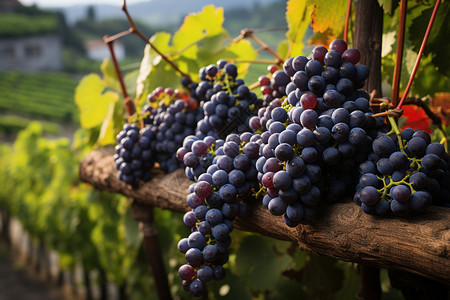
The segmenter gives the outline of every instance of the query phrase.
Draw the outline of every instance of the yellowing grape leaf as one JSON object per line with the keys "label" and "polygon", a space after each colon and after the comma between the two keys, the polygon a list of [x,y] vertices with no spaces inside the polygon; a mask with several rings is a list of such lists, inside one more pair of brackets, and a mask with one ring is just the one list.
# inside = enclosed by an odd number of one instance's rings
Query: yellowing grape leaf
{"label": "yellowing grape leaf", "polygon": [[[259,53],[252,47],[250,40],[239,40],[241,41],[231,43],[222,51],[216,54],[215,61],[222,58],[226,57],[228,60],[233,61],[234,59],[242,61],[252,61],[256,59]],[[243,78],[246,74],[250,65],[249,63],[237,63],[238,69],[239,78]]]}
{"label": "yellowing grape leaf", "polygon": [[182,52],[184,56],[193,58],[197,57],[196,50],[198,41],[199,41],[205,38],[223,34],[225,31],[222,25],[224,21],[223,12],[223,8],[217,8],[213,5],[209,5],[204,7],[201,12],[188,15],[179,29],[174,35],[173,40],[173,46],[178,50],[188,48]]}
{"label": "yellowing grape leaf", "polygon": [[327,48],[328,48],[331,42],[336,38],[335,34],[334,36],[331,29],[327,29],[327,30],[323,32],[319,32],[315,34],[310,38],[309,43],[316,46],[323,46]]}
{"label": "yellowing grape leaf", "polygon": [[342,32],[344,28],[345,20],[348,4],[348,0],[308,0],[307,4],[312,7],[311,18],[311,25],[314,32],[323,32],[330,28],[334,31]]}
{"label": "yellowing grape leaf", "polygon": [[[254,60],[257,56],[256,52],[248,41],[232,42],[226,30],[222,27],[224,19],[223,12],[223,8],[217,8],[212,5],[204,7],[201,12],[191,14],[186,17],[182,25],[174,35],[171,43],[171,35],[167,33],[158,33],[153,36],[150,41],[160,52],[165,54],[183,73],[189,75],[193,81],[198,80],[198,73],[200,68],[210,64],[214,64],[220,59],[224,59],[229,61],[240,60]],[[146,95],[159,86],[176,88],[180,83],[180,74],[153,49],[147,45],[141,65],[138,78],[136,91],[137,103],[144,103]],[[239,75],[242,76],[248,68],[248,64],[238,64]]]}
{"label": "yellowing grape leaf", "polygon": [[104,91],[105,86],[98,74],[91,74],[82,78],[75,90],[75,102],[80,111],[80,120],[82,128],[92,128],[101,125],[108,113],[109,105],[118,101],[119,97],[117,93],[110,91]]}
{"label": "yellowing grape leaf", "polygon": [[[286,36],[289,42],[290,47],[298,50],[294,52],[299,52],[298,49],[303,49],[304,45],[302,41],[305,33],[309,26],[310,20],[310,14],[311,8],[307,5],[306,1],[300,0],[289,0],[287,3],[286,15],[286,19],[288,26],[288,31],[286,32]],[[298,55],[301,53],[296,53],[294,54],[292,50],[291,53],[285,53],[290,56]],[[286,50],[286,45],[279,49]]]}

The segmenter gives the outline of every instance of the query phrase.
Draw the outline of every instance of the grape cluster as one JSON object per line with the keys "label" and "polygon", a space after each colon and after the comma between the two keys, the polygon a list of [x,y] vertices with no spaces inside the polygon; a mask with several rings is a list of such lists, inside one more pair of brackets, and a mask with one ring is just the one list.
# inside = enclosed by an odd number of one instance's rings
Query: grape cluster
{"label": "grape cluster", "polygon": [[176,153],[186,136],[194,134],[196,125],[199,120],[203,118],[203,111],[199,106],[197,100],[183,93],[175,91],[170,88],[163,89],[162,87],[158,87],[147,96],[148,103],[143,108],[141,114],[144,126],[141,130],[136,124],[125,124],[122,131],[116,136],[117,144],[115,157],[116,167],[119,172],[119,179],[128,184],[137,184],[141,181],[148,181],[150,178],[150,169],[158,162],[160,169],[168,173],[172,172],[179,168],[183,168],[185,166],[176,159]]}
{"label": "grape cluster", "polygon": [[169,173],[183,166],[176,157],[176,153],[178,149],[182,144],[185,137],[194,134],[196,124],[203,116],[202,110],[194,105],[194,107],[189,107],[189,103],[178,98],[176,101],[168,106],[163,105],[158,108],[155,115],[153,115],[153,122],[149,125],[155,132],[155,138],[152,142],[152,146],[154,149],[156,161],[159,163],[160,169]]}
{"label": "grape cluster", "polygon": [[212,165],[215,151],[223,145],[225,141],[221,139],[217,139],[211,136],[206,136],[205,138],[201,139],[194,135],[189,135],[184,139],[183,144],[177,151],[176,156],[178,160],[186,166],[185,171],[187,178],[195,182],[201,174],[205,173],[208,167]]}
{"label": "grape cluster", "polygon": [[139,183],[139,181],[148,181],[150,178],[150,171],[154,164],[154,154],[151,145],[151,141],[154,137],[154,132],[145,128],[140,130],[136,124],[130,124],[124,124],[123,128],[116,137],[117,144],[115,148],[114,160],[116,168],[119,172],[118,176],[120,180],[128,184],[135,185]]}
{"label": "grape cluster", "polygon": [[382,215],[392,213],[396,215],[415,214],[423,211],[431,204],[437,205],[450,206],[450,195],[449,191],[450,183],[450,174],[449,170],[450,156],[446,153],[443,145],[439,143],[431,143],[430,135],[421,129],[415,130],[409,128],[402,131],[398,137],[394,134],[390,135],[380,134],[373,142],[372,146],[373,150],[369,160],[360,165],[361,174],[354,198],[355,202],[359,204],[364,212]]}
{"label": "grape cluster", "polygon": [[[246,211],[246,204],[241,201],[251,193],[252,189],[258,189],[255,165],[259,152],[258,137],[248,132],[241,135],[234,134],[228,135],[226,140],[217,148],[211,164],[206,171],[196,177],[196,182],[190,186],[187,204],[193,209],[184,215],[183,220],[186,225],[191,228],[191,234],[186,238],[182,238],[178,244],[179,251],[185,254],[186,263],[179,268],[179,275],[182,280],[183,288],[195,296],[202,296],[206,291],[206,283],[211,280],[220,280],[224,278],[225,272],[223,266],[228,260],[228,248],[231,244],[230,233],[233,229],[233,219]],[[190,143],[193,139],[191,154],[198,150],[204,153],[207,148],[207,141],[187,137],[185,142]]]}
{"label": "grape cluster", "polygon": [[[292,69],[288,67],[281,70],[275,65],[269,65],[268,69],[270,76],[262,75],[258,77],[258,81],[260,86],[261,93],[263,94],[263,100],[264,106],[267,106],[271,101],[275,99],[279,99],[287,95],[291,90],[296,89],[294,85],[291,81],[290,77],[293,73],[289,72]],[[283,66],[286,66],[291,63],[288,59]]]}
{"label": "grape cluster", "polygon": [[262,157],[258,160],[257,167],[260,183],[268,190],[263,199],[263,204],[273,215],[284,215],[285,223],[289,226],[296,226],[300,223],[314,218],[319,203],[322,199],[329,203],[337,202],[340,198],[353,192],[358,178],[358,165],[367,159],[372,141],[383,128],[383,119],[372,117],[373,113],[369,101],[369,95],[358,88],[364,85],[364,81],[368,75],[367,67],[358,63],[359,57],[353,58],[359,53],[354,49],[349,49],[343,40],[335,40],[330,45],[330,52],[324,47],[313,48],[311,59],[301,56],[288,59],[283,66],[283,73],[291,76],[290,81],[286,81],[287,98],[274,98],[266,107],[259,108],[258,115],[249,120],[250,129],[261,132],[262,145],[261,152]]}
{"label": "grape cluster", "polygon": [[[195,133],[186,137],[176,153],[177,159],[185,165],[186,176],[192,181],[186,201],[191,210],[184,215],[183,221],[191,230],[191,234],[178,242],[178,250],[185,254],[186,263],[179,268],[179,275],[184,289],[195,296],[205,295],[207,281],[221,279],[226,275],[223,266],[228,260],[228,248],[231,243],[230,233],[233,228],[233,219],[245,211],[244,197],[263,195],[262,204],[272,215],[283,216],[287,226],[294,227],[314,220],[322,203],[334,203],[351,194],[365,212],[383,214],[390,212],[399,215],[422,211],[432,204],[449,206],[450,158],[440,143],[431,143],[430,136],[422,130],[404,130],[399,138],[387,131],[383,117],[373,116],[376,112],[371,108],[368,93],[362,90],[369,73],[367,66],[359,63],[360,51],[348,47],[344,40],[333,40],[328,48],[320,46],[313,49],[311,57],[299,56],[287,59],[282,70],[269,66],[270,74],[258,77],[264,100],[257,99],[237,76],[236,67],[223,61],[200,70],[201,83],[188,86],[200,102],[205,117],[197,123]],[[233,124],[233,118],[246,113],[246,123]],[[240,131],[247,128],[253,132],[229,133],[230,123],[233,131]]]}
{"label": "grape cluster", "polygon": [[248,131],[247,123],[249,118],[254,114],[253,112],[262,105],[262,99],[258,99],[255,93],[251,92],[242,79],[237,78],[238,74],[236,65],[227,62],[223,60],[219,60],[216,64],[212,64],[206,67],[200,68],[199,75],[201,81],[195,89],[195,97],[203,102],[204,119],[197,124],[196,134],[199,138],[203,138],[208,135],[223,139],[230,133],[240,133]]}

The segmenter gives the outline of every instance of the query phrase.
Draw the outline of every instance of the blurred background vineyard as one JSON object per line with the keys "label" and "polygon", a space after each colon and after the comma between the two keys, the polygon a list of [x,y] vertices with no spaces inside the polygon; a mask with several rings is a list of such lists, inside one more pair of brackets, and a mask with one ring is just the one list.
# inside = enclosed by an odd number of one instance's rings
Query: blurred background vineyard
{"label": "blurred background vineyard", "polygon": [[[21,226],[30,236],[31,249],[45,249],[57,254],[57,269],[76,274],[76,285],[86,288],[88,284],[93,284],[98,288],[97,296],[107,293],[107,287],[112,284],[115,288],[114,297],[136,299],[157,299],[154,281],[146,262],[137,223],[130,214],[130,200],[120,195],[97,191],[78,180],[78,163],[94,147],[100,128],[84,129],[80,128],[80,115],[74,100],[75,89],[82,77],[91,72],[100,74],[102,61],[110,55],[101,38],[127,29],[129,25],[120,9],[121,1],[111,5],[83,5],[54,9],[22,5],[20,1],[0,0],[0,184],[0,206],[3,234],[12,230],[5,221],[12,219],[20,221]],[[356,266],[352,264],[313,256],[292,247],[289,243],[239,232],[233,236],[234,247],[230,265],[231,271],[225,282],[211,288],[216,297],[231,299],[281,299],[286,295],[294,294],[317,299],[329,298],[348,299],[357,294],[358,282]],[[285,38],[286,24],[286,1],[280,0],[255,1],[207,1],[218,6],[224,6],[224,27],[231,37],[237,37],[242,28],[253,28],[258,37],[274,48]],[[129,5],[129,10],[137,23],[138,28],[148,36],[161,31],[174,33],[183,22],[183,17],[191,12],[200,11],[206,2],[194,1],[188,6],[173,1],[150,1]],[[450,105],[447,67],[443,64],[444,72],[437,73],[431,61],[435,58],[429,52],[425,56],[413,90],[414,95],[428,98],[433,111],[443,118],[448,135]],[[177,267],[183,259],[175,248],[180,236],[186,236],[187,228],[181,223],[181,214],[157,209],[156,216],[165,261],[173,296],[185,297],[177,273]],[[122,70],[131,80],[136,78],[144,51],[144,43],[135,36],[127,36],[115,44]],[[385,22],[387,45],[383,45],[384,93],[389,94],[395,47],[395,24]],[[421,109],[408,108],[403,123],[433,132],[435,128]],[[333,36],[333,32],[318,33],[309,27],[304,37],[304,54],[310,54],[312,42],[323,41]],[[267,65],[253,64],[245,77],[249,84],[266,71]],[[390,288],[387,273],[382,273],[384,299],[397,299],[398,292]],[[408,43],[405,68],[409,68],[414,60],[413,43]],[[304,276],[301,270],[316,270],[314,277]],[[264,60],[271,57],[261,51],[257,59]],[[254,257],[254,249],[259,249],[260,256]],[[413,15],[418,17],[423,10],[418,9]],[[273,263],[261,263],[271,259]],[[443,23],[449,24],[447,16]]]}
{"label": "blurred background vineyard", "polygon": [[[129,25],[120,8],[121,3],[117,0],[117,5],[78,5],[63,8],[45,9],[35,6],[24,6],[18,1],[1,0],[0,5],[0,43],[1,47],[0,74],[0,137],[4,140],[13,140],[18,131],[25,128],[32,119],[42,121],[46,132],[53,134],[59,133],[70,136],[76,128],[78,121],[78,113],[73,99],[74,89],[81,77],[90,72],[99,72],[102,59],[109,57],[109,53],[102,41],[103,35],[111,35],[127,29]],[[283,38],[286,22],[284,17],[285,1],[268,0],[252,3],[242,7],[233,0],[228,4],[230,8],[225,11],[225,27],[232,36],[237,36],[242,28],[279,28],[278,31],[264,32],[260,36],[273,47]],[[136,20],[138,28],[148,36],[160,31],[174,32],[182,22],[184,15],[201,9],[203,5],[199,2],[188,8],[184,8],[177,12],[170,12],[171,4],[144,2],[128,6],[131,13],[137,12]],[[133,36],[127,36],[115,44],[118,57],[125,72],[137,70],[143,55],[144,45],[142,41]],[[154,16],[144,14],[157,10],[158,22]],[[161,16],[169,16],[165,22],[161,22]],[[52,40],[49,46],[49,36]]]}

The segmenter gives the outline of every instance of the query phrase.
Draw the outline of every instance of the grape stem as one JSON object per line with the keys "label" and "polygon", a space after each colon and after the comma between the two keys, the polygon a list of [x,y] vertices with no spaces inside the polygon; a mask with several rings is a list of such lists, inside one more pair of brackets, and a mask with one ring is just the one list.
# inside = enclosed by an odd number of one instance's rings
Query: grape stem
{"label": "grape stem", "polygon": [[[396,122],[397,118],[393,115],[387,115],[387,118],[391,126],[391,131],[386,134],[390,135],[395,133],[398,139],[398,143],[399,145],[400,151],[407,155],[408,158],[416,166],[418,171],[421,169],[420,160],[421,159],[411,158],[406,154],[405,146],[401,137],[401,133]],[[385,199],[386,195],[389,194],[390,188],[396,185],[403,184],[409,187],[412,193],[416,192],[415,191],[411,183],[406,181],[413,173],[409,173],[399,182],[394,182],[390,176],[390,180],[389,184],[386,184],[384,178],[379,178],[383,183],[384,187],[379,190],[378,191],[382,194],[381,198]],[[386,112],[387,113],[394,111],[401,111],[403,110],[392,109]]]}
{"label": "grape stem", "polygon": [[265,43],[254,35],[254,31],[250,29],[242,29],[240,35],[234,39],[233,38],[233,42],[236,42],[244,38],[250,38],[264,49],[274,56],[277,61],[276,64],[280,64],[279,65],[283,64],[284,60],[272,49]]}
{"label": "grape stem", "polygon": [[[444,145],[446,151],[448,152],[448,140],[445,134],[445,131],[442,123],[442,119],[434,113],[426,103],[424,99],[413,97],[409,97],[405,99],[404,105],[415,105],[423,109],[424,111],[431,120],[433,124],[437,126],[437,129],[443,134],[443,139],[439,142]],[[373,115],[373,117],[379,117],[392,116],[398,118],[403,114],[403,110],[395,108],[396,109],[390,109],[387,111],[379,113]],[[379,98],[371,98],[370,103],[371,103],[371,107],[378,106],[392,107],[387,99]],[[381,104],[373,103],[375,102],[379,102]]]}
{"label": "grape stem", "polygon": [[[395,117],[392,115],[388,115],[388,120],[391,126],[392,131],[398,136],[400,136],[400,131],[397,124]],[[389,113],[393,110],[389,110],[388,113]]]}
{"label": "grape stem", "polygon": [[287,31],[288,29],[288,27],[287,26],[283,26],[281,27],[264,28],[258,29],[253,29],[251,30],[255,33],[258,32],[262,32],[279,31]]}
{"label": "grape stem", "polygon": [[[398,127],[397,123],[398,117],[397,117],[394,115],[388,115],[387,117],[389,122],[391,126],[391,131],[387,133],[388,135],[393,134],[395,133],[397,137],[400,150],[402,152],[408,156],[405,150],[404,151],[404,146],[403,141],[401,137],[401,133]],[[395,111],[393,110],[390,110],[387,112],[391,111]],[[403,112],[402,110],[399,111]]]}
{"label": "grape stem", "polygon": [[279,63],[277,61],[269,60],[229,60],[233,63],[243,63],[260,64],[267,64],[267,65],[271,64],[275,64]]}
{"label": "grape stem", "polygon": [[[233,92],[230,85],[230,81],[228,77],[228,75],[226,72],[225,75],[224,81],[227,91],[230,95],[233,95]],[[238,101],[236,101],[236,106],[238,105]]]}
{"label": "grape stem", "polygon": [[343,40],[347,43],[348,43],[348,31],[350,16],[351,14],[352,0],[348,0],[348,4],[347,9],[345,23],[343,36]]}
{"label": "grape stem", "polygon": [[372,117],[376,118],[377,117],[383,117],[387,116],[388,118],[391,117],[399,118],[403,113],[403,111],[402,109],[398,109],[394,108],[396,109],[390,109],[386,111],[372,115]]}
{"label": "grape stem", "polygon": [[404,40],[405,24],[406,20],[407,0],[400,0],[400,7],[399,26],[397,34],[397,43],[395,63],[393,78],[392,89],[391,102],[393,106],[396,106],[398,103],[399,86],[401,70],[402,60],[403,56]]}
{"label": "grape stem", "polygon": [[[389,199],[386,199],[386,196],[390,195],[390,189],[394,186],[396,186],[402,184],[408,186],[411,192],[411,194],[416,192],[416,190],[414,189],[412,184],[406,181],[412,174],[411,172],[411,174],[407,174],[401,181],[397,181],[395,182],[393,181],[391,176],[387,176],[385,175],[382,177],[377,176],[377,178],[383,182],[383,188],[379,189],[378,192],[382,194],[380,198],[386,201],[390,202]],[[386,184],[385,180],[385,176],[390,178],[390,180],[389,184]],[[419,167],[420,169],[420,164]]]}
{"label": "grape stem", "polygon": [[259,198],[266,194],[267,192],[267,188],[261,185],[259,190],[258,191],[254,193],[254,197],[258,199]]}
{"label": "grape stem", "polygon": [[124,0],[122,6],[122,10],[125,14],[127,18],[130,25],[130,27],[129,32],[137,35],[154,50],[163,59],[175,70],[182,76],[187,78],[191,81],[191,77],[187,74],[180,70],[176,64],[172,62],[169,58],[156,48],[152,42],[137,28],[135,24],[128,11],[126,4],[126,0]]}
{"label": "grape stem", "polygon": [[428,26],[421,45],[415,64],[410,76],[408,83],[400,101],[397,107],[397,109],[401,109],[402,105],[406,98],[407,94],[408,94],[414,78],[418,68],[419,64],[421,58],[432,27],[434,21],[441,1],[437,0],[432,14],[430,18]]}
{"label": "grape stem", "polygon": [[257,81],[253,83],[248,86],[249,90],[252,90],[256,88],[260,87],[260,83]]}
{"label": "grape stem", "polygon": [[110,52],[115,71],[119,81],[124,99],[124,105],[127,112],[129,119],[136,111],[135,106],[133,102],[128,95],[126,88],[120,69],[115,53],[113,43],[114,43],[114,39],[110,39],[108,35],[103,38],[104,41],[107,45]]}

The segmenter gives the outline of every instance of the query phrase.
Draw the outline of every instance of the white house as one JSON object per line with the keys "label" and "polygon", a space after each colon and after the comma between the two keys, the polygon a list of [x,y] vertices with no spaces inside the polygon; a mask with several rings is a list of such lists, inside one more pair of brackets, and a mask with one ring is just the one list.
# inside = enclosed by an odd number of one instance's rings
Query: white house
{"label": "white house", "polygon": [[31,36],[0,38],[0,71],[7,71],[16,70],[25,71],[57,71],[63,69],[62,54],[62,42],[60,37],[55,34],[45,34],[41,35],[35,35]]}
{"label": "white house", "polygon": [[[105,58],[110,58],[111,56],[110,52],[107,45],[101,40],[93,40],[85,43],[85,47],[87,55],[90,59],[101,61]],[[114,41],[113,46],[115,55],[118,61],[120,61],[125,58],[125,48],[123,44],[119,41]]]}

